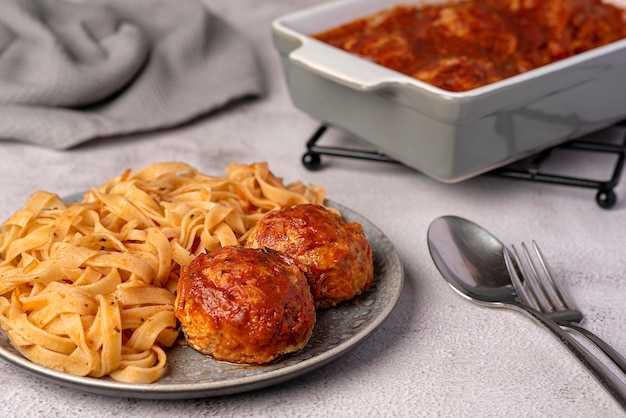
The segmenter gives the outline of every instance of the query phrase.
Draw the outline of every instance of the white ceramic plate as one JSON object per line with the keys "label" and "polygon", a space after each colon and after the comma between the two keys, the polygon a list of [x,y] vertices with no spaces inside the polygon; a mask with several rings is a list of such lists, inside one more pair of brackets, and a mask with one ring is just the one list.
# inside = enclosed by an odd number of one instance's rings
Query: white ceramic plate
{"label": "white ceramic plate", "polygon": [[219,396],[254,390],[292,379],[332,361],[350,350],[367,338],[385,321],[399,298],[404,278],[403,269],[398,254],[389,239],[372,223],[347,208],[333,202],[326,203],[340,210],[346,220],[360,222],[373,249],[375,273],[370,292],[360,297],[358,304],[346,304],[318,312],[313,334],[306,347],[298,353],[282,359],[274,364],[261,366],[232,364],[217,361],[199,353],[187,346],[180,346],[168,349],[167,370],[159,381],[149,384],[133,384],[116,382],[107,378],[100,379],[75,376],[46,368],[33,363],[21,356],[13,347],[4,332],[0,332],[0,357],[9,362],[37,376],[60,385],[88,392],[113,396],[150,399],[182,399]]}

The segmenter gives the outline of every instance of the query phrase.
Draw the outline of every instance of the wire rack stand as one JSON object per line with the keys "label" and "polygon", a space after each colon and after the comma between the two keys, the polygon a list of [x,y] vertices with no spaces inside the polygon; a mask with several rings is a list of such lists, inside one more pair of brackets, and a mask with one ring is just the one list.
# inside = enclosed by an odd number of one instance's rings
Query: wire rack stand
{"label": "wire rack stand", "polygon": [[[614,190],[620,180],[626,157],[626,132],[619,144],[601,143],[580,139],[567,142],[545,150],[537,154],[507,166],[495,169],[485,174],[516,180],[531,181],[559,185],[586,188],[596,190],[596,202],[601,208],[608,209],[613,207],[617,201],[617,196]],[[569,176],[550,174],[541,170],[541,165],[554,150],[558,148],[584,152],[596,152],[617,155],[610,179],[598,180]],[[306,151],[301,160],[303,165],[310,170],[317,170],[322,168],[321,156],[326,156],[357,159],[396,164],[402,163],[378,151],[362,150],[352,148],[318,145],[318,142],[327,131],[329,126],[321,124],[306,143]],[[626,122],[622,122],[618,125],[626,126]]]}

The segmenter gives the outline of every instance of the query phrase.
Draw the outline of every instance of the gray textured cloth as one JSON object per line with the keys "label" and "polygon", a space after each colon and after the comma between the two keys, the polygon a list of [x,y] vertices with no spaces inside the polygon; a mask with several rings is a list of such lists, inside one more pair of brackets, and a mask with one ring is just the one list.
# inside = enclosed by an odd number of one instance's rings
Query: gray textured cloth
{"label": "gray textured cloth", "polygon": [[25,141],[57,149],[66,149],[91,139],[172,127],[209,113],[238,98],[260,94],[262,84],[253,49],[227,23],[208,11],[202,4],[194,0],[85,0],[79,3],[62,0],[0,0],[0,139]]}

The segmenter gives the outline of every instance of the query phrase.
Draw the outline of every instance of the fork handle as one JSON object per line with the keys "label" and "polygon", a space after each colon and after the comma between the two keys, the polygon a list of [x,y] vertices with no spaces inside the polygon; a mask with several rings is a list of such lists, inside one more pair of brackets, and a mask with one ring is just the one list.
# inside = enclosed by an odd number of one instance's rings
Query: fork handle
{"label": "fork handle", "polygon": [[626,374],[626,360],[623,356],[607,343],[599,337],[590,331],[574,324],[560,324],[565,327],[573,330],[579,333],[591,341],[612,360],[615,364],[622,372]]}
{"label": "fork handle", "polygon": [[535,320],[549,329],[553,334],[589,371],[604,387],[608,391],[624,410],[626,410],[626,383],[622,382],[611,370],[566,331],[544,314],[532,308],[516,302],[511,302],[512,306],[528,314]]}

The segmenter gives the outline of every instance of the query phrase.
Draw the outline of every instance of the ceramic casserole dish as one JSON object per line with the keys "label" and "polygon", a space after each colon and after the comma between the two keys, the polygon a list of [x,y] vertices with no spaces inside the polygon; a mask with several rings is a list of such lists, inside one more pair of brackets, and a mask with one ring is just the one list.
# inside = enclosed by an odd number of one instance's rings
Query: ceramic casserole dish
{"label": "ceramic casserole dish", "polygon": [[[458,182],[616,123],[626,117],[626,40],[621,40],[580,54],[488,85],[463,92],[450,92],[409,77],[314,39],[313,35],[400,3],[396,0],[342,0],[325,3],[278,18],[272,22],[273,41],[280,57],[289,92],[295,106],[322,123],[345,131],[369,143],[392,158],[442,182]],[[407,1],[401,4],[418,3]]]}

